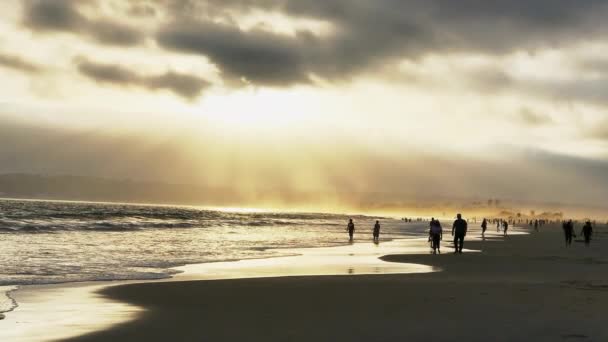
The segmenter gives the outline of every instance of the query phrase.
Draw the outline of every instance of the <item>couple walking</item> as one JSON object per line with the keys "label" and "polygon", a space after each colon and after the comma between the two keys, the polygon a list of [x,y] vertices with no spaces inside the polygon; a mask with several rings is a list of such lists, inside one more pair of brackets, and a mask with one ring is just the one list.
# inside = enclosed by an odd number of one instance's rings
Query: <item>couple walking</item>
{"label": "couple walking", "polygon": [[[461,214],[457,214],[457,218],[454,222],[452,228],[452,235],[454,238],[454,246],[455,250],[454,253],[462,253],[464,238],[467,232],[468,226],[467,222],[463,220]],[[440,242],[442,239],[443,230],[439,221],[432,218],[430,222],[429,239],[431,242],[431,246],[433,250],[433,254],[441,253],[440,250]]]}
{"label": "couple walking", "polygon": [[[373,241],[377,243],[379,242],[380,228],[380,224],[378,220],[377,220],[373,228]],[[354,223],[352,219],[349,219],[349,222],[347,226],[347,230],[349,235],[349,240],[353,242],[355,227]]]}
{"label": "couple walking", "polygon": [[[572,238],[576,236],[574,232],[574,225],[571,219],[568,221],[563,223],[563,228],[565,235],[566,246],[570,246],[572,242]],[[586,246],[590,246],[591,237],[593,233],[592,223],[588,220],[583,227],[581,233],[584,237],[584,241]]]}

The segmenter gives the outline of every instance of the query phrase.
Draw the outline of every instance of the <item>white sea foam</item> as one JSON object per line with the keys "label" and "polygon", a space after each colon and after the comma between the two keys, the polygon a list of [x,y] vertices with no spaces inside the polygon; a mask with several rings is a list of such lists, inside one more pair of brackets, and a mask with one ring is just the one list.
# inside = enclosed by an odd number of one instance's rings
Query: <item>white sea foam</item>
{"label": "white sea foam", "polygon": [[15,309],[18,305],[16,301],[11,297],[11,292],[18,288],[15,286],[0,286],[0,314],[9,312]]}

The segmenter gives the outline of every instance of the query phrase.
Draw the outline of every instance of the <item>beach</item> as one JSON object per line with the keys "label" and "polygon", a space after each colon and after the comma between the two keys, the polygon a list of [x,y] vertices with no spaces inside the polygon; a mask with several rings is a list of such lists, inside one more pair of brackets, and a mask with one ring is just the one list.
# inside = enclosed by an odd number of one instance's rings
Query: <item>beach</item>
{"label": "beach", "polygon": [[608,215],[608,28],[608,1],[285,0],[0,0],[0,223],[0,342],[196,342],[521,341],[608,341]]}
{"label": "beach", "polygon": [[444,246],[442,255],[417,254],[383,256],[384,261],[429,265],[440,271],[410,274],[275,277],[246,279],[145,283],[111,287],[102,291],[104,296],[143,308],[144,312],[133,321],[65,341],[323,341],[394,341],[398,340],[467,341],[562,341],[608,341],[608,325],[604,322],[608,303],[608,257],[603,236],[600,230],[589,248],[577,241],[569,248],[565,248],[559,227],[543,227],[540,233],[511,236],[505,239],[494,237],[485,241],[467,241],[465,248],[483,251],[479,253],[451,254],[448,245]]}
{"label": "beach", "polygon": [[[0,341],[23,342],[50,342],[101,331],[138,318],[144,308],[98,294],[102,289],[131,283],[256,278],[262,277],[417,273],[435,271],[431,266],[386,262],[378,259],[386,254],[423,253],[429,251],[425,241],[427,223],[422,221],[408,222],[390,218],[382,218],[382,235],[378,244],[371,243],[371,227],[378,218],[358,215],[261,211],[216,211],[203,208],[82,202],[0,200],[0,313],[6,317],[0,321]],[[358,223],[354,241],[348,241],[344,226],[350,216]]]}

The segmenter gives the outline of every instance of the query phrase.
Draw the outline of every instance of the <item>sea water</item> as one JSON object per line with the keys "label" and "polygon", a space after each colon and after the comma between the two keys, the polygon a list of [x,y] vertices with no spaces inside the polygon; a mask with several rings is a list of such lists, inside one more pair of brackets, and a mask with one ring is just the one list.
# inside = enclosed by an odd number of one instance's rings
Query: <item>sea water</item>
{"label": "sea water", "polygon": [[0,200],[0,313],[11,310],[15,305],[8,292],[16,285],[43,284],[102,280],[159,279],[170,277],[177,272],[173,267],[189,264],[284,256],[280,249],[336,246],[347,242],[346,224],[349,218],[353,218],[356,225],[355,240],[371,241],[373,224],[380,219],[382,226],[382,240],[424,235],[421,225],[409,225],[399,220],[387,218],[333,214],[275,212],[252,212],[212,210],[191,207],[36,201]]}

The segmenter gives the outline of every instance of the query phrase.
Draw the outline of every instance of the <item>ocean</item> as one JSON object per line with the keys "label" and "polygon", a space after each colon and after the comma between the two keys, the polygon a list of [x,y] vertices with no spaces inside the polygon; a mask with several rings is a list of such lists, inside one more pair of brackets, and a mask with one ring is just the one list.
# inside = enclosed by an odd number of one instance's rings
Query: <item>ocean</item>
{"label": "ocean", "polygon": [[14,200],[0,200],[0,313],[11,310],[15,304],[5,293],[20,285],[111,280],[139,280],[168,278],[177,272],[171,268],[189,264],[283,256],[279,249],[337,246],[348,242],[345,230],[348,218],[353,218],[356,225],[355,241],[371,241],[374,221],[381,220],[383,240],[410,237],[419,237],[425,234],[420,225],[409,225],[398,219],[364,216],[350,216],[339,214],[299,213],[284,212],[212,210],[195,207]]}

